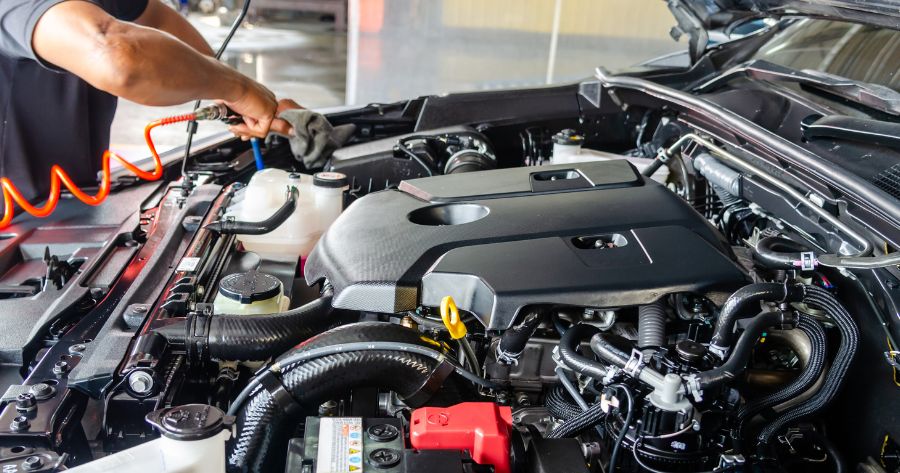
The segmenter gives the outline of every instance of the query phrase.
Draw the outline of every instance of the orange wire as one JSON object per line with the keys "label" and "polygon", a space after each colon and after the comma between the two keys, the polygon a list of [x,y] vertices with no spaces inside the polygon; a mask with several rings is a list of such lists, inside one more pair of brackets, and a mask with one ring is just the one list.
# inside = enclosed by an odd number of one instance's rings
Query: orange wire
{"label": "orange wire", "polygon": [[4,214],[0,222],[0,229],[8,227],[14,217],[14,210],[13,201],[25,211],[33,216],[41,218],[46,217],[53,213],[59,201],[61,190],[63,185],[77,198],[87,205],[96,206],[101,204],[109,195],[111,184],[110,159],[114,158],[139,178],[151,181],[161,179],[164,170],[161,159],[155,147],[151,137],[151,131],[156,127],[195,119],[194,113],[160,119],[147,124],[144,130],[145,140],[154,160],[154,168],[153,172],[148,172],[134,165],[119,155],[109,150],[105,151],[102,157],[101,183],[96,194],[90,195],[81,190],[72,180],[65,170],[58,165],[52,165],[50,172],[50,187],[49,194],[43,205],[37,206],[32,205],[22,194],[12,181],[5,177],[0,178],[0,186],[3,194]]}

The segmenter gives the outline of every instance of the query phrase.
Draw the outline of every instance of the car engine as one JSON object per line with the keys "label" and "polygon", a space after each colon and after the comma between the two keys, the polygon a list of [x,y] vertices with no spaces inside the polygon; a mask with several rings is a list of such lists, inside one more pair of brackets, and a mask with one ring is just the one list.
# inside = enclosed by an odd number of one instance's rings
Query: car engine
{"label": "car engine", "polygon": [[[200,149],[190,159],[184,179],[171,168],[167,182],[140,196],[139,212],[90,251],[50,240],[38,229],[11,238],[6,254],[32,255],[46,246],[46,256],[4,262],[37,284],[4,292],[8,311],[51,290],[65,310],[28,326],[28,339],[0,351],[22,377],[3,393],[0,417],[0,463],[5,471],[233,471],[450,473],[824,471],[858,465],[859,471],[894,471],[900,464],[896,362],[891,325],[884,316],[898,308],[897,265],[881,264],[855,224],[870,216],[861,204],[801,178],[803,168],[773,157],[777,135],[763,147],[723,119],[716,120],[660,79],[600,75],[594,80],[562,87],[428,97],[328,114],[333,125],[353,127],[353,137],[320,168],[306,169],[280,137],[270,137],[264,148],[266,169],[255,170],[250,146],[234,139]],[[897,231],[882,233],[886,256]]]}

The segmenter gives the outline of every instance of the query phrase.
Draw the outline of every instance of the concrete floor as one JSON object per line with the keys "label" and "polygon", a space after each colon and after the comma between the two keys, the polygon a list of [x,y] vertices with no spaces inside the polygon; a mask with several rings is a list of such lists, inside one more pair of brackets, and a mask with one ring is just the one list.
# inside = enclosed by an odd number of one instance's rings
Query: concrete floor
{"label": "concrete floor", "polygon": [[[348,33],[336,33],[331,23],[321,21],[315,16],[280,13],[257,19],[241,28],[233,40],[224,58],[227,63],[268,86],[280,97],[290,97],[310,108],[321,108],[353,103],[387,102],[426,94],[542,85],[546,83],[551,36],[545,31],[522,31],[509,28],[471,28],[452,23],[436,2],[421,2],[417,0],[392,0],[385,8],[384,20],[376,32],[360,32],[357,43],[348,44]],[[620,32],[605,34],[560,34],[552,82],[569,82],[589,77],[598,64],[614,70],[685,47],[667,38],[665,27],[653,25],[652,33],[630,38]],[[151,119],[189,111],[191,104],[173,107],[145,107],[122,100],[112,130],[112,149],[134,159],[148,156],[142,135],[143,126]],[[212,45],[219,45],[227,30],[229,18],[192,15],[191,20]],[[182,145],[185,139],[184,126],[176,125],[158,130],[154,135],[158,149],[163,150]],[[199,133],[204,136],[224,130],[220,124],[203,123]],[[348,48],[357,52],[348,62]],[[670,18],[656,19],[664,26]]]}

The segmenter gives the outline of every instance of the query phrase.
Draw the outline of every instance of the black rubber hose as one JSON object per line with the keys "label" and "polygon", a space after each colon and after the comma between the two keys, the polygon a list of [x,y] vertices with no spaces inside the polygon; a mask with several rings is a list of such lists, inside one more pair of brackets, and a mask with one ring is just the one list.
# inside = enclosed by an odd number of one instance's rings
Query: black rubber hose
{"label": "black rubber hose", "polygon": [[603,420],[606,415],[599,402],[589,407],[589,409],[581,412],[567,420],[562,424],[552,430],[545,438],[565,438],[574,436],[583,431],[596,425]]}
{"label": "black rubber hose", "polygon": [[841,341],[831,366],[825,376],[824,382],[817,393],[802,403],[782,413],[762,430],[756,439],[762,444],[768,444],[775,435],[788,425],[800,419],[808,417],[820,411],[828,405],[836,396],[844,382],[847,372],[857,352],[859,340],[859,329],[852,317],[842,305],[827,291],[817,286],[806,286],[806,296],[803,301],[810,306],[822,309],[831,319],[841,334]]}
{"label": "black rubber hose", "polygon": [[619,368],[625,367],[630,358],[630,354],[623,351],[614,345],[611,341],[612,338],[617,336],[603,333],[597,333],[591,338],[590,345],[593,352],[603,360]]}
{"label": "black rubber hose", "polygon": [[710,343],[710,347],[713,352],[726,352],[732,345],[734,334],[734,328],[737,320],[755,315],[760,312],[760,303],[764,301],[773,302],[798,302],[802,300],[803,294],[802,286],[789,286],[777,283],[758,283],[748,285],[738,290],[730,296],[723,306],[718,317]]}
{"label": "black rubber hose", "polygon": [[665,164],[658,158],[654,158],[650,163],[641,173],[644,177],[651,177],[655,172],[661,168]]}
{"label": "black rubber hose", "polygon": [[558,349],[558,355],[561,362],[566,366],[574,371],[594,379],[600,379],[606,376],[607,371],[605,366],[597,362],[580,355],[577,350],[582,341],[600,332],[599,329],[591,325],[583,324],[576,324],[566,330],[565,334],[561,337]]}
{"label": "black rubber hose", "polygon": [[807,247],[786,238],[774,237],[766,237],[759,240],[755,247],[753,252],[755,260],[764,267],[771,269],[799,269],[796,263],[798,263],[802,260],[801,253],[809,251]]}
{"label": "black rubber hose", "polygon": [[[285,453],[287,436],[301,417],[314,412],[321,403],[342,395],[355,388],[370,387],[393,391],[405,398],[420,392],[432,377],[439,362],[421,355],[399,351],[387,350],[341,353],[311,360],[302,364],[286,366],[281,376],[281,385],[301,407],[301,411],[289,416],[279,405],[268,389],[261,389],[251,396],[237,416],[237,433],[233,442],[229,445],[228,460],[232,467],[252,471],[274,471]],[[390,323],[364,322],[339,327],[312,338],[284,356],[302,351],[345,343],[381,341],[428,346],[418,332]]]}
{"label": "black rubber hose", "polygon": [[796,397],[811,388],[819,378],[824,368],[827,354],[827,343],[824,329],[821,324],[812,317],[804,314],[800,314],[797,328],[803,332],[809,340],[810,350],[809,357],[803,370],[798,377],[787,385],[768,395],[750,402],[741,407],[737,413],[737,430],[738,436],[743,437],[746,423],[757,414]]}
{"label": "black rubber hose", "polygon": [[232,220],[219,220],[209,223],[204,227],[208,230],[219,234],[228,235],[260,235],[268,233],[277,228],[293,215],[299,196],[299,192],[295,187],[291,187],[286,202],[269,217],[264,220],[256,222],[251,222]]}
{"label": "black rubber hose", "polygon": [[520,323],[503,332],[497,347],[497,360],[504,362],[512,362],[518,359],[524,351],[527,344],[544,318],[544,312],[537,311],[528,313]]}
{"label": "black rubber hose", "polygon": [[784,315],[779,312],[766,312],[758,315],[751,320],[739,338],[735,348],[725,363],[713,369],[695,374],[700,389],[707,389],[717,387],[734,380],[746,367],[752,354],[753,349],[760,335],[770,327],[783,322]]}
{"label": "black rubber hose", "polygon": [[328,288],[322,296],[298,308],[283,313],[250,316],[221,314],[210,317],[206,342],[208,353],[211,359],[241,361],[260,361],[282,354],[294,346],[327,329],[334,321],[331,316],[332,308],[332,291]]}
{"label": "black rubber hose", "polygon": [[666,323],[667,316],[664,303],[658,300],[657,302],[639,307],[638,324],[638,334],[637,347],[642,350],[658,348],[665,345]]}

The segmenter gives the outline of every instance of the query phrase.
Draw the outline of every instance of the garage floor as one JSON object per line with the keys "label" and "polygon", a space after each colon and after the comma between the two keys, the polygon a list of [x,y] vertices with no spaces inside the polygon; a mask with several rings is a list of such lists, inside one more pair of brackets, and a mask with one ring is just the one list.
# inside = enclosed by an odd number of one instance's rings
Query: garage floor
{"label": "garage floor", "polygon": [[[333,24],[316,16],[276,12],[254,20],[239,31],[224,58],[226,62],[267,85],[280,97],[290,97],[312,109],[342,105],[347,101],[359,104],[390,101],[423,94],[542,85],[547,81],[550,35],[543,31],[523,31],[507,28],[468,28],[457,25],[446,26],[431,2],[423,4],[414,0],[391,1],[377,32],[367,31],[364,23],[356,43],[350,44],[351,58],[348,62],[348,33],[334,31]],[[665,36],[667,31],[663,28],[656,37],[634,38],[560,34],[552,74],[552,82],[567,82],[589,77],[598,64],[610,69],[622,68],[640,61],[678,50],[683,47]],[[112,130],[112,149],[134,159],[148,156],[141,134],[144,124],[153,119],[190,110],[190,104],[173,107],[145,107],[122,100]],[[229,18],[191,14],[190,18],[213,46],[218,45],[226,34]],[[184,126],[159,129],[154,135],[158,149],[163,150],[182,145],[185,137]],[[200,136],[224,131],[224,127],[217,124],[201,124]],[[356,80],[347,81],[348,71]],[[419,8],[398,8],[398,4]]]}

